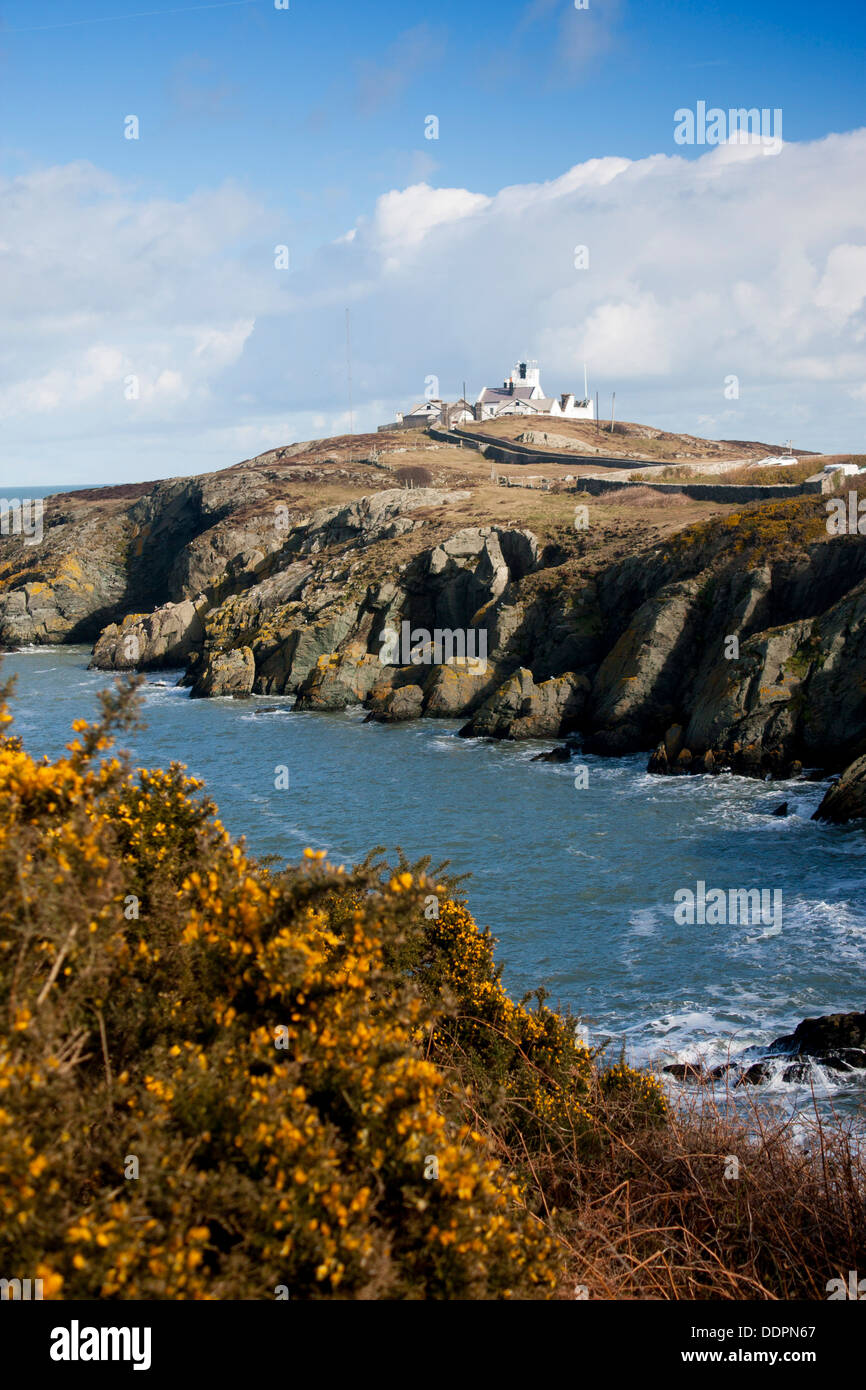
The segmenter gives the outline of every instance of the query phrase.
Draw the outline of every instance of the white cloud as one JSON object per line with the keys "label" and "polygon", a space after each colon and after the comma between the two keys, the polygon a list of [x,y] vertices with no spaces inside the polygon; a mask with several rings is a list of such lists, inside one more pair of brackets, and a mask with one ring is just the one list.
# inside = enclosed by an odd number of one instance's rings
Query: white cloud
{"label": "white cloud", "polygon": [[866,298],[866,244],[858,245],[843,244],[834,248],[828,256],[825,270],[815,294],[815,304],[832,312],[838,323],[845,323],[861,309]]}
{"label": "white cloud", "polygon": [[488,197],[457,188],[433,188],[423,182],[401,191],[392,191],[379,198],[370,230],[370,239],[392,255],[403,248],[417,245],[434,228],[459,221],[488,206],[491,201]]}
{"label": "white cloud", "polygon": [[[348,233],[287,273],[274,270],[273,247],[287,240],[285,224],[247,194],[229,184],[179,200],[148,199],[87,163],[43,170],[0,184],[0,307],[6,330],[0,356],[5,443],[0,483],[100,479],[200,472],[283,442],[347,427],[345,307],[351,306],[355,428],[371,428],[423,393],[426,376],[436,375],[448,396],[500,380],[519,353],[538,356],[550,392],[582,385],[583,360],[604,401],[616,389],[618,416],[697,432],[709,420],[731,438],[785,439],[796,426],[799,446],[862,449],[863,341],[866,331],[866,130],[805,144],[787,143],[771,159],[746,144],[713,148],[696,160],[662,154],[638,161],[607,157],[586,161],[549,182],[506,187],[495,195],[419,183],[385,192]],[[141,380],[138,400],[126,399],[123,380],[132,373]],[[725,379],[739,377],[739,400],[725,400]],[[589,247],[589,269],[574,268],[577,245]]]}

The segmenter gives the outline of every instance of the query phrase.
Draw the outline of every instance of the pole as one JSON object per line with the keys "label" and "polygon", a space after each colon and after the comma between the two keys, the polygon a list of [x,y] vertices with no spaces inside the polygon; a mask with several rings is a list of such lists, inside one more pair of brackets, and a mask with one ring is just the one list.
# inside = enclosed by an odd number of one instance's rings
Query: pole
{"label": "pole", "polygon": [[610,432],[612,433],[614,432],[615,410],[615,392],[613,392],[612,395],[611,421]]}
{"label": "pole", "polygon": [[596,408],[595,412],[596,420],[596,430],[597,434],[600,430],[599,411],[599,394],[596,390]]}
{"label": "pole", "polygon": [[352,391],[351,343],[350,320],[350,310],[346,307],[346,338],[348,393],[350,421],[350,434],[354,435],[354,425]]}

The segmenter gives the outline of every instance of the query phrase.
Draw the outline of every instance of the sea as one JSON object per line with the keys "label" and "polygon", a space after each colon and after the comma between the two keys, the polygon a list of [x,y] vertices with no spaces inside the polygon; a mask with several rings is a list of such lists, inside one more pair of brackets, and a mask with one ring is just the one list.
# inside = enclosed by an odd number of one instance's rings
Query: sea
{"label": "sea", "polygon": [[[145,730],[126,739],[137,766],[180,760],[207,785],[225,825],[257,855],[274,854],[295,862],[306,846],[327,851],[330,861],[350,865],[376,846],[449,862],[451,872],[468,874],[465,892],[476,919],[494,932],[505,985],[516,998],[543,985],[553,1003],[570,1008],[584,1037],[642,1065],[701,1060],[710,1067],[790,1031],[805,1016],[865,1008],[866,988],[866,838],[862,825],[826,826],[810,819],[828,784],[804,781],[766,783],[727,775],[664,779],[646,774],[646,755],[610,760],[585,755],[568,764],[534,760],[549,744],[461,740],[458,722],[427,720],[391,726],[365,722],[364,713],[295,713],[290,698],[192,700],[177,671],[148,673],[144,690]],[[18,677],[12,704],[16,730],[33,756],[61,754],[74,718],[95,715],[97,692],[111,682],[107,673],[88,670],[89,647],[18,650],[3,657],[2,673]],[[807,1086],[783,1083],[781,1062],[760,1096],[781,1106],[866,1114],[866,1076],[815,1070]],[[701,883],[709,890],[756,889],[778,895],[779,912],[751,925],[684,921],[677,904]],[[786,800],[788,815],[772,814]]]}

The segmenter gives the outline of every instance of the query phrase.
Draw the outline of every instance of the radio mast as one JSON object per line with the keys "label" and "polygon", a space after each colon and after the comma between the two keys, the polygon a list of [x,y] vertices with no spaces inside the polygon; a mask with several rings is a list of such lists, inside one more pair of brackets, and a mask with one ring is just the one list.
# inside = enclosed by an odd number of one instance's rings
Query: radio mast
{"label": "radio mast", "polygon": [[350,434],[354,435],[354,423],[352,389],[351,337],[350,324],[350,311],[348,307],[346,309],[346,336],[347,370],[348,394],[350,421]]}

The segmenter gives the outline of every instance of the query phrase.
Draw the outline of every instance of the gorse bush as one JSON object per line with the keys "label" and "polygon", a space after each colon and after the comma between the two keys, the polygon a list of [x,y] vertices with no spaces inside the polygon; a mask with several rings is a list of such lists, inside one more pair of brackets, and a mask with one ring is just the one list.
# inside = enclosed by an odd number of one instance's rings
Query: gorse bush
{"label": "gorse bush", "polygon": [[[132,683],[103,699],[104,715],[97,725],[78,722],[65,758],[37,763],[6,730],[0,745],[0,1250],[6,1277],[42,1277],[46,1293],[72,1298],[274,1297],[276,1288],[293,1297],[495,1297],[549,1295],[557,1286],[562,1257],[556,1241],[526,1206],[524,1184],[495,1156],[490,1136],[474,1123],[473,1086],[483,1103],[491,1087],[541,1120],[547,1110],[581,1113],[593,1070],[569,1023],[545,1008],[531,1013],[509,1001],[498,980],[490,942],[447,888],[402,865],[390,874],[374,859],[348,873],[308,851],[302,868],[274,874],[250,861],[181,767],[132,771],[124,757],[108,756],[113,730],[133,722]],[[467,1062],[459,1093],[445,1083],[457,1047]]]}
{"label": "gorse bush", "polygon": [[[478,929],[445,866],[384,864],[377,852],[349,871],[308,850],[301,866],[280,870],[252,861],[220,824],[215,808],[181,766],[134,770],[110,749],[115,734],[135,723],[134,680],[103,696],[102,718],[77,724],[64,757],[36,762],[12,735],[0,690],[0,1007],[0,1276],[42,1279],[45,1298],[572,1298],[576,1282],[608,1297],[819,1296],[825,1280],[866,1260],[862,1173],[849,1148],[794,1157],[778,1131],[763,1136],[723,1119],[669,1115],[655,1080],[621,1061],[611,1067],[578,1040],[573,1019],[546,1006],[543,990],[516,1004],[502,987],[491,935]],[[731,1152],[743,1160],[739,1186],[723,1176]]]}

